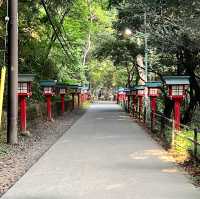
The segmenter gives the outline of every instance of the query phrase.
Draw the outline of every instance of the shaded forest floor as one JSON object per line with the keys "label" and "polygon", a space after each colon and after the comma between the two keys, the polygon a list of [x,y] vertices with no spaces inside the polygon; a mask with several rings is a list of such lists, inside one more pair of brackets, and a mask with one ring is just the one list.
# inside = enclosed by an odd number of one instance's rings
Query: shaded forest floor
{"label": "shaded forest floor", "polygon": [[13,185],[14,185],[19,178],[23,176],[30,167],[50,148],[76,121],[84,114],[86,109],[82,109],[78,110],[74,110],[73,112],[67,112],[63,115],[58,117],[52,122],[35,120],[30,129],[31,137],[19,136],[19,144],[11,146],[6,144],[0,144],[0,152],[1,150],[0,157],[0,197]]}

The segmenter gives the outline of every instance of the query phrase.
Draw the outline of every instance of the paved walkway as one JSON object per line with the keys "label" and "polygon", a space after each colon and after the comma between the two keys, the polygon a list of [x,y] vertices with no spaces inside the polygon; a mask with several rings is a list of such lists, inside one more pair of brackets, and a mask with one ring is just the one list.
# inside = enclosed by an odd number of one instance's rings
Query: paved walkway
{"label": "paved walkway", "polygon": [[164,152],[156,143],[115,104],[97,104],[91,106],[87,113],[69,130],[65,134],[6,194],[1,199],[200,199],[200,191],[192,186],[187,178],[179,172]]}

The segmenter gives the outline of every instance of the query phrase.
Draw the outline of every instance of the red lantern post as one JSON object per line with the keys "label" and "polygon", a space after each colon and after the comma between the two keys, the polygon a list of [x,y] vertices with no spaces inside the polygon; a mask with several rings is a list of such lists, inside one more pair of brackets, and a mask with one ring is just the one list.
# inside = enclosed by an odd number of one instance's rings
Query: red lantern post
{"label": "red lantern post", "polygon": [[21,95],[19,98],[20,100],[20,117],[21,121],[20,119],[21,125],[20,123],[21,130],[22,132],[26,132],[26,128],[27,130],[26,125],[26,120],[27,116],[26,111],[27,108],[25,107],[27,106],[26,103],[26,96]]}
{"label": "red lantern post", "polygon": [[131,91],[132,99],[132,112],[133,118],[135,116],[137,104],[137,102],[136,93],[137,95],[136,90],[134,87]]}
{"label": "red lantern post", "polygon": [[128,112],[129,114],[130,112],[130,95],[128,95],[128,100],[127,104],[128,102],[128,108],[127,106]]}
{"label": "red lantern post", "polygon": [[51,95],[46,95],[47,107],[47,112],[48,120],[51,121],[52,120],[52,116],[51,103]]}
{"label": "red lantern post", "polygon": [[26,112],[27,106],[26,101],[26,97],[30,97],[32,94],[32,85],[31,85],[34,78],[34,75],[30,74],[19,74],[18,79],[18,92],[20,107],[20,127],[22,134],[28,134],[26,122],[27,114],[27,110]]}
{"label": "red lantern post", "polygon": [[148,96],[150,97],[151,103],[151,128],[154,129],[155,121],[156,121],[156,117],[157,101],[157,97],[161,96],[160,95],[160,91],[161,83],[160,81],[154,81],[150,82],[146,82],[146,84],[145,84],[148,88]]}
{"label": "red lantern post", "polygon": [[138,119],[142,118],[141,117],[141,113],[143,112],[143,104],[144,90],[144,86],[143,85],[139,85],[135,87],[137,91],[137,95],[139,106],[139,111],[138,109],[139,113]]}
{"label": "red lantern post", "polygon": [[125,95],[123,87],[122,89],[121,87],[118,91],[118,100],[119,104],[122,104],[125,99]]}
{"label": "red lantern post", "polygon": [[56,88],[57,86],[57,93],[60,95],[61,99],[61,113],[63,114],[65,111],[65,96],[67,88],[67,85],[64,83],[57,83]]}
{"label": "red lantern post", "polygon": [[65,111],[65,94],[61,94],[60,97],[61,95],[61,112],[64,113]]}
{"label": "red lantern post", "polygon": [[43,94],[46,98],[47,108],[47,118],[50,122],[51,121],[53,120],[52,116],[51,101],[51,97],[55,94],[54,92],[54,88],[56,84],[56,80],[42,80],[41,82],[40,80],[40,85],[43,89]]}
{"label": "red lantern post", "polygon": [[126,100],[127,112],[130,113],[130,101],[131,97],[130,99],[131,95],[130,89],[126,89],[125,92],[126,96]]}
{"label": "red lantern post", "polygon": [[168,87],[168,97],[172,100],[174,101],[174,111],[173,109],[174,115],[174,125],[175,129],[179,131],[180,129],[181,112],[180,110],[182,101],[183,101],[186,95],[186,91],[189,87],[190,84],[189,79],[191,77],[187,76],[165,76],[163,78],[165,82]]}

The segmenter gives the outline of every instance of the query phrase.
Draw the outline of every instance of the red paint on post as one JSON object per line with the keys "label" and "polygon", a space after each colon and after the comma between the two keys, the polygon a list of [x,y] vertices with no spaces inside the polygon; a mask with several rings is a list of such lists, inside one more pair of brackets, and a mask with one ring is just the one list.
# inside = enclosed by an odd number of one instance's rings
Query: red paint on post
{"label": "red paint on post", "polygon": [[136,96],[133,96],[133,101],[132,105],[133,115],[134,117],[136,110],[136,105],[137,107],[136,103],[137,105],[137,100]]}
{"label": "red paint on post", "polygon": [[142,113],[143,107],[143,96],[139,96],[139,112]]}
{"label": "red paint on post", "polygon": [[25,95],[21,95],[20,98],[20,107],[21,111],[20,115],[21,121],[21,131],[25,132],[26,130],[26,96]]}
{"label": "red paint on post", "polygon": [[151,97],[151,109],[154,114],[156,111],[156,97]]}
{"label": "red paint on post", "polygon": [[48,120],[51,121],[52,120],[52,116],[51,105],[51,95],[47,95],[46,97],[47,103],[47,112]]}
{"label": "red paint on post", "polygon": [[156,114],[155,116],[157,104],[156,103],[156,97],[152,96],[154,97],[151,97],[151,104],[152,118],[152,127],[153,129],[156,119]]}
{"label": "red paint on post", "polygon": [[84,95],[80,94],[80,102],[82,105],[83,101],[83,96]]}
{"label": "red paint on post", "polygon": [[64,113],[65,111],[65,99],[64,101],[65,94],[61,94],[61,112]]}
{"label": "red paint on post", "polygon": [[130,95],[128,95],[128,113],[130,113]]}
{"label": "red paint on post", "polygon": [[180,110],[182,99],[180,98],[176,98],[174,101],[174,116],[175,128],[176,130],[180,130],[180,124],[181,114]]}

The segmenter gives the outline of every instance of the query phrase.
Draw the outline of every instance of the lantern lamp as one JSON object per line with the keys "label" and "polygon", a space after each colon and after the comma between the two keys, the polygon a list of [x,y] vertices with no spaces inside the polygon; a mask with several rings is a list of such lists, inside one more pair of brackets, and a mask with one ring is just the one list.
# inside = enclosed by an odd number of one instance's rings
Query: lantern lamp
{"label": "lantern lamp", "polygon": [[156,120],[156,116],[157,102],[157,97],[159,97],[161,92],[160,88],[161,86],[161,82],[159,81],[149,81],[151,82],[146,82],[145,85],[148,89],[148,96],[150,97],[151,107],[151,127],[153,131],[155,124]]}
{"label": "lantern lamp", "polygon": [[175,129],[179,131],[180,130],[180,126],[181,114],[180,109],[182,101],[185,97],[186,95],[186,91],[189,87],[190,83],[189,81],[190,77],[188,76],[164,76],[163,78],[166,85],[167,85],[168,89],[168,97],[174,101],[174,110],[173,108],[174,116],[174,125]]}
{"label": "lantern lamp", "polygon": [[160,95],[161,89],[160,91],[161,83],[160,81],[152,81],[150,82],[146,82],[145,85],[148,89],[148,96],[152,97],[156,96],[154,97],[158,97]]}
{"label": "lantern lamp", "polygon": [[24,95],[25,96],[31,96],[32,94],[32,83],[34,79],[34,75],[32,74],[19,74],[18,77],[18,95],[20,96]]}
{"label": "lantern lamp", "polygon": [[138,96],[142,96],[143,98],[144,94],[144,87],[145,89],[144,85],[139,85],[135,87],[137,95]]}
{"label": "lantern lamp", "polygon": [[55,93],[55,88],[57,80],[42,80],[41,82],[40,80],[40,85],[43,89],[43,95],[45,96],[49,95],[53,96]]}
{"label": "lantern lamp", "polygon": [[67,84],[63,83],[57,83],[56,86],[56,90],[58,95],[65,95],[67,92]]}
{"label": "lantern lamp", "polygon": [[60,95],[65,94],[66,94],[66,89],[64,88],[60,88],[59,90],[59,94],[62,94]]}
{"label": "lantern lamp", "polygon": [[185,97],[186,91],[189,87],[190,84],[189,79],[191,77],[187,76],[164,76],[163,78],[166,85],[167,85],[168,89],[168,95],[171,99],[176,98],[183,98]]}
{"label": "lantern lamp", "polygon": [[57,93],[60,95],[61,99],[61,112],[64,113],[65,111],[65,95],[67,91],[67,84],[63,83],[57,83],[56,86]]}
{"label": "lantern lamp", "polygon": [[54,120],[52,118],[51,103],[51,98],[54,94],[54,92],[57,80],[42,80],[41,82],[40,80],[40,85],[43,89],[43,94],[46,98],[47,106],[47,119],[50,121]]}
{"label": "lantern lamp", "polygon": [[119,88],[117,94],[118,92],[118,98],[117,98],[119,103],[122,103],[124,99],[124,88],[120,87],[122,88]]}
{"label": "lantern lamp", "polygon": [[128,88],[124,88],[124,93],[123,91],[125,100],[126,102],[128,99],[129,94],[130,96],[130,89]]}
{"label": "lantern lamp", "polygon": [[28,135],[29,133],[26,128],[26,107],[27,107],[26,103],[26,99],[27,95],[29,98],[32,94],[32,83],[34,79],[34,75],[32,74],[19,74],[18,77],[18,93],[20,104],[20,123],[21,133],[25,135]]}
{"label": "lantern lamp", "polygon": [[81,89],[81,95],[80,93],[81,97],[81,103],[85,102],[87,93],[87,88],[83,86]]}

